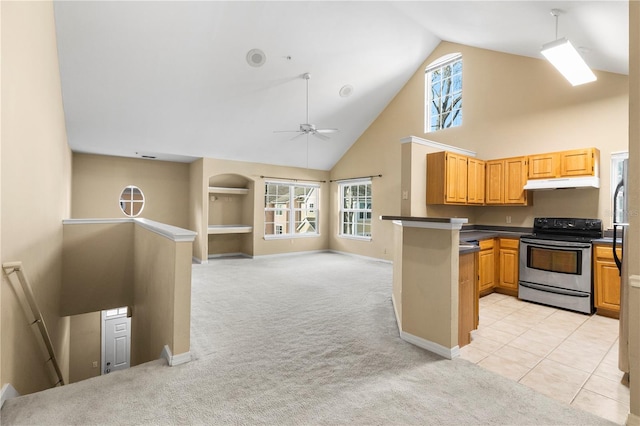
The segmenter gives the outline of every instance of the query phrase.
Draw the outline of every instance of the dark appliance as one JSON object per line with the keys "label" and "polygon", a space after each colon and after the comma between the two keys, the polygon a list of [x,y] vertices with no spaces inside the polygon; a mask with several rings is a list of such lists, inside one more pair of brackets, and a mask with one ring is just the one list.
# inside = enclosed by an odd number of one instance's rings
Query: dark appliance
{"label": "dark appliance", "polygon": [[598,219],[566,218],[534,218],[533,234],[522,236],[520,240],[519,279],[518,295],[520,299],[589,314],[593,313],[592,256],[592,239],[602,238],[602,222]]}

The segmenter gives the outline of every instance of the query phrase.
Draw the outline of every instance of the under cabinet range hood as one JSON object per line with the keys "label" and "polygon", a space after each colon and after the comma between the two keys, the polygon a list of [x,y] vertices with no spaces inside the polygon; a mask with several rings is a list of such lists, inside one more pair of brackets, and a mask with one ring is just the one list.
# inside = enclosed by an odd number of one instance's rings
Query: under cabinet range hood
{"label": "under cabinet range hood", "polygon": [[528,190],[549,190],[558,189],[581,188],[600,188],[600,181],[599,177],[591,176],[585,177],[568,177],[562,178],[540,179],[536,179],[528,180],[523,189]]}

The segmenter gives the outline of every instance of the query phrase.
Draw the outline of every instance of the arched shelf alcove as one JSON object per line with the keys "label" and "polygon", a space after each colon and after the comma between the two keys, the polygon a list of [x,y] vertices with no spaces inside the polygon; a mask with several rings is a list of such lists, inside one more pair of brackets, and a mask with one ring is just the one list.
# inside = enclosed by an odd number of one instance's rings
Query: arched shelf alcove
{"label": "arched shelf alcove", "polygon": [[254,183],[252,179],[238,174],[221,174],[209,177],[208,182],[208,203],[207,252],[208,258],[214,258],[224,256],[244,255],[253,256],[254,190]]}

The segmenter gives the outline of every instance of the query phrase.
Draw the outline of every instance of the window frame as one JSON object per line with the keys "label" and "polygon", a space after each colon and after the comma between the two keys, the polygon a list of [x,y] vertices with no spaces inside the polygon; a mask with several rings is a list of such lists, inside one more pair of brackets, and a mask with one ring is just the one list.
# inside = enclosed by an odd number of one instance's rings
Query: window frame
{"label": "window frame", "polygon": [[[126,217],[133,218],[140,216],[140,215],[144,209],[146,201],[144,194],[138,186],[134,185],[127,185],[121,192],[119,198],[119,204],[121,211]],[[135,195],[139,193],[139,198]]]}
{"label": "window frame", "polygon": [[[265,240],[276,239],[305,238],[312,238],[321,236],[319,223],[320,219],[320,184],[282,181],[265,181],[264,208],[264,218],[263,235]],[[283,203],[274,203],[273,207],[267,207],[268,196],[273,195],[267,192],[269,185],[275,185],[284,187],[288,187],[288,207]],[[296,203],[290,201],[297,199],[295,198],[296,188],[314,189],[316,193],[314,198],[313,209],[307,206],[301,207],[296,207]],[[297,233],[296,224],[301,221],[295,221],[298,215],[302,218],[303,212],[307,212],[305,219],[309,217],[311,211],[315,216],[315,232]],[[285,217],[285,223],[267,222],[267,216],[269,213],[273,214],[274,219]],[[273,233],[267,233],[267,228],[270,223],[273,227]],[[283,233],[277,233],[280,225]]]}
{"label": "window frame", "polygon": [[[429,64],[425,69],[425,96],[424,129],[424,133],[431,133],[443,130],[462,126],[463,114],[463,82],[464,78],[462,54],[458,52],[446,55]],[[451,126],[443,127],[436,129],[432,129],[431,123],[432,119],[431,109],[431,105],[433,101],[432,81],[431,76],[434,71],[441,70],[445,67],[453,64],[458,61],[460,61],[460,90],[449,94],[451,95],[460,94],[460,102],[461,104],[459,108],[460,114],[460,121],[457,125],[452,121]]]}
{"label": "window frame", "polygon": [[[339,220],[338,237],[347,239],[351,239],[363,241],[371,241],[373,236],[373,189],[372,180],[370,179],[363,179],[343,181],[338,182],[339,184],[338,192],[339,200]],[[345,188],[348,187],[363,185],[369,185],[369,207],[361,208],[345,208]],[[353,226],[351,233],[344,233],[345,225],[345,213],[354,213],[354,225],[358,223],[357,216],[361,220],[366,221],[366,217],[367,213],[369,216],[368,221],[368,226],[370,230],[369,235],[356,235],[357,226]]]}

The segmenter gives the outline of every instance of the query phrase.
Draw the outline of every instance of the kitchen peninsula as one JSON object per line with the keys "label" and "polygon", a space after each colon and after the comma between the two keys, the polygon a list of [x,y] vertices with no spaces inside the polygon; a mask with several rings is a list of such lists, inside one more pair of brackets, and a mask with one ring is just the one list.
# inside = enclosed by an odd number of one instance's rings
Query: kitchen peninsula
{"label": "kitchen peninsula", "polygon": [[[406,341],[450,359],[459,356],[459,294],[460,276],[459,272],[460,248],[459,242],[461,226],[469,221],[465,218],[437,218],[394,216],[381,216],[381,220],[391,220],[395,224],[394,237],[393,289],[392,298],[401,338]],[[472,291],[476,285],[471,285]]]}

